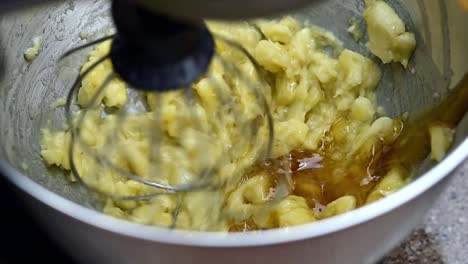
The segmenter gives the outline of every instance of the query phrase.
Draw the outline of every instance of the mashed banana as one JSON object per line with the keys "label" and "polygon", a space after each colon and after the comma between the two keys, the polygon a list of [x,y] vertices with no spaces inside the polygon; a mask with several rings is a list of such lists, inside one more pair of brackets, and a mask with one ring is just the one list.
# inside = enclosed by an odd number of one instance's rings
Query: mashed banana
{"label": "mashed banana", "polygon": [[379,0],[365,0],[366,7],[363,16],[367,23],[367,28],[369,40],[367,46],[371,52],[381,59],[383,63],[395,62],[399,62],[406,68],[410,58],[416,46],[416,42],[414,34],[406,31],[404,23],[393,9],[386,2]]}
{"label": "mashed banana", "polygon": [[[108,74],[113,70],[110,61],[101,64],[84,79],[78,97],[78,104],[89,109],[80,127],[83,145],[75,145],[73,150],[75,163],[83,181],[102,192],[123,195],[142,195],[154,193],[155,189],[124,177],[115,170],[103,165],[90,155],[89,149],[105,156],[121,169],[147,179],[153,179],[155,171],[159,181],[167,184],[178,185],[191,182],[205,166],[220,164],[212,179],[220,188],[179,194],[161,195],[149,201],[118,201],[107,199],[103,211],[117,217],[149,225],[170,226],[174,220],[174,211],[178,212],[176,228],[199,230],[229,230],[233,225],[248,222],[262,229],[297,225],[336,215],[354,209],[357,205],[357,196],[344,195],[318,209],[311,206],[310,200],[296,193],[274,202],[270,201],[275,192],[274,180],[264,172],[246,174],[258,159],[258,153],[267,136],[264,126],[258,127],[256,144],[242,145],[242,135],[235,129],[243,123],[264,118],[260,105],[238,77],[233,76],[219,60],[214,60],[209,71],[210,78],[204,78],[191,86],[194,102],[189,107],[183,92],[178,91],[164,95],[147,94],[147,110],[130,114],[120,128],[116,126],[118,119],[114,114],[105,114],[102,105],[120,109],[130,100],[125,82],[114,79],[94,103],[92,99]],[[346,160],[356,157],[369,158],[378,142],[391,144],[396,138],[401,125],[399,121],[376,116],[377,105],[374,91],[381,77],[380,69],[373,61],[355,52],[345,49],[336,57],[331,57],[323,49],[324,40],[331,39],[329,34],[302,24],[289,16],[277,21],[256,21],[255,25],[244,23],[227,25],[216,23],[208,24],[212,31],[240,43],[255,59],[266,73],[266,81],[260,77],[249,60],[231,47],[217,41],[217,52],[221,58],[236,65],[247,77],[262,84],[261,90],[270,106],[274,121],[273,158],[280,158],[295,150],[301,149],[311,152],[323,151],[324,144],[331,133],[333,137],[333,147],[327,150],[327,156],[333,161]],[[69,170],[70,130],[53,132],[43,128],[41,142],[42,156],[47,163]],[[383,197],[404,185],[404,178],[396,168],[383,177],[383,181],[372,190],[369,201]],[[157,127],[154,114],[159,104],[165,106],[160,114],[164,131],[160,151],[162,162],[154,160],[151,140]],[[216,95],[214,81],[220,90],[228,93],[240,106],[240,115],[232,116]],[[92,52],[83,70],[109,52],[111,42],[104,42]],[[300,168],[305,171],[320,167],[320,157],[304,160]],[[312,184],[296,185],[305,192],[320,191],[320,187]],[[194,114],[204,130],[194,129],[189,112]],[[342,174],[334,170],[329,177],[338,183]],[[216,132],[215,139],[200,131]],[[217,112],[225,113],[222,117],[216,116]],[[368,175],[361,175],[364,182]],[[182,147],[175,145],[176,140]],[[331,47],[337,43],[328,43]]]}
{"label": "mashed banana", "polygon": [[431,159],[437,161],[441,161],[445,156],[452,143],[454,134],[454,130],[442,124],[434,124],[429,127],[429,131],[431,143],[431,151],[430,155]]}
{"label": "mashed banana", "polygon": [[41,38],[39,37],[35,37],[33,40],[33,46],[27,49],[24,53],[24,57],[27,62],[31,62],[34,60],[35,60],[42,50],[43,47]]}

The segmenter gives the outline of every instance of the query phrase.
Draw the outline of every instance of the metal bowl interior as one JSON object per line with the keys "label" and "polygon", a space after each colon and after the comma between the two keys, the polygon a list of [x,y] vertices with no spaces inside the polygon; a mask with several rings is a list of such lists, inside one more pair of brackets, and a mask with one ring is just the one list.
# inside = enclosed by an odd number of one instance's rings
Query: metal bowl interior
{"label": "metal bowl interior", "polygon": [[[226,234],[192,234],[188,236],[186,232],[170,232],[161,228],[141,226],[102,215],[99,211],[99,205],[78,185],[70,183],[60,170],[48,169],[40,158],[39,131],[42,127],[60,127],[64,120],[63,110],[52,110],[50,106],[60,97],[65,97],[79,66],[84,62],[85,56],[77,56],[71,65],[65,65],[66,71],[57,78],[56,61],[64,51],[85,42],[79,38],[81,32],[88,32],[91,39],[104,35],[112,26],[108,13],[108,1],[66,1],[2,16],[0,22],[0,167],[5,175],[27,193],[56,209],[79,220],[103,228],[135,237],[172,243],[211,246],[244,246],[277,243],[321,235],[339,230],[370,219],[393,209],[422,193],[444,177],[468,156],[468,116],[459,124],[451,153],[441,164],[425,161],[413,182],[395,194],[376,203],[343,215],[316,223],[284,230],[271,230],[253,234],[229,234],[233,239],[225,240]],[[465,48],[468,44],[468,13],[464,13],[457,5],[456,1],[388,1],[404,19],[410,30],[416,33],[418,48],[407,70],[398,65],[380,65],[384,73],[377,91],[379,102],[391,117],[407,112],[411,118],[435,105],[468,71],[468,52]],[[363,43],[356,43],[347,32],[349,17],[360,17],[363,7],[362,1],[329,0],[320,2],[311,9],[304,9],[295,16],[331,31],[343,42],[346,48],[371,56]],[[37,35],[43,39],[43,49],[38,58],[31,63],[26,63],[22,55]]]}

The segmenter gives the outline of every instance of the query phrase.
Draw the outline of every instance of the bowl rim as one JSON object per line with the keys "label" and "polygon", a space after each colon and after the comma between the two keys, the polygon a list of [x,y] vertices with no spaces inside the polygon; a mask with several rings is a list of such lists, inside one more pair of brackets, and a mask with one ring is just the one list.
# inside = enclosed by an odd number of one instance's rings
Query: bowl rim
{"label": "bowl rim", "polygon": [[468,158],[468,138],[466,138],[437,165],[401,189],[387,197],[373,203],[341,215],[311,223],[291,227],[241,233],[213,232],[174,230],[160,227],[143,225],[112,217],[74,202],[51,191],[42,186],[15,169],[4,160],[0,160],[0,170],[13,184],[33,198],[55,210],[82,223],[92,227],[105,230],[117,235],[154,242],[187,246],[221,248],[232,248],[256,246],[265,246],[285,243],[320,237],[362,224],[385,214],[399,207],[422,194],[447,176]]}

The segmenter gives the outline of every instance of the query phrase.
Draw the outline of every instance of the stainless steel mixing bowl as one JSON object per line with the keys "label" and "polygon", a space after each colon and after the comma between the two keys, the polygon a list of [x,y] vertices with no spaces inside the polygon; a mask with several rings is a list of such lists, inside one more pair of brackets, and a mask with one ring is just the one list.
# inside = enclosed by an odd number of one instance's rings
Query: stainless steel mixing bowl
{"label": "stainless steel mixing bowl", "polygon": [[[39,129],[44,126],[60,126],[63,119],[62,110],[54,111],[49,108],[56,99],[66,94],[74,70],[67,65],[63,66],[69,74],[56,79],[56,60],[63,51],[83,42],[79,37],[81,31],[85,31],[97,36],[110,27],[107,1],[66,1],[18,13],[1,16],[0,22],[0,170],[17,187],[20,194],[43,224],[61,245],[84,263],[303,263],[373,263],[395,246],[419,223],[450,178],[450,173],[468,157],[468,117],[458,126],[454,145],[449,155],[438,165],[426,161],[413,182],[399,191],[380,201],[349,213],[316,223],[291,228],[250,233],[229,234],[219,233],[189,233],[133,224],[106,216],[95,209],[96,204],[76,185],[69,183],[58,170],[47,170],[39,155]],[[411,30],[417,33],[418,48],[407,72],[397,65],[382,65],[384,76],[378,91],[379,101],[391,116],[408,111],[411,117],[431,107],[468,72],[468,14],[461,9],[455,0],[410,0],[406,1],[388,1],[403,17]],[[349,17],[359,17],[363,7],[362,1],[329,0],[301,12],[298,16],[334,32],[352,50],[368,53],[364,45],[353,41],[346,30]],[[23,60],[23,51],[30,46],[35,35],[42,37],[44,47],[42,53],[31,64]],[[74,67],[83,62],[84,58],[75,58]]]}

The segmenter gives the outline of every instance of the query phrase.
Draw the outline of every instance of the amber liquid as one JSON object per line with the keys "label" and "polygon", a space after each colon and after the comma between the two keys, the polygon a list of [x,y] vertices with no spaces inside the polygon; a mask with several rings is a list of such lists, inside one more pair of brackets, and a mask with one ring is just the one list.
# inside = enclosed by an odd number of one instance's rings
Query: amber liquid
{"label": "amber liquid", "polygon": [[[331,155],[334,151],[335,144],[333,132],[333,126],[324,136],[324,141],[321,148],[316,152],[297,150],[290,153],[286,156],[261,162],[255,166],[249,175],[265,174],[271,177],[273,187],[277,182],[279,177],[284,177],[284,172],[290,172],[293,182],[292,194],[305,198],[313,210],[322,210],[325,205],[345,195],[353,195],[357,200],[357,206],[363,206],[369,193],[372,189],[392,167],[399,166],[407,170],[409,178],[411,171],[415,168],[426,158],[430,151],[430,140],[428,132],[428,128],[431,124],[440,123],[453,128],[459,123],[468,110],[468,75],[466,75],[460,83],[438,106],[423,114],[413,121],[401,127],[395,131],[396,140],[392,140],[392,144],[386,144],[384,139],[377,141],[370,149],[369,155],[356,155],[346,159],[334,159]],[[251,231],[256,229],[254,222],[250,220],[242,223],[236,223],[231,226],[230,231],[237,232]],[[308,169],[301,169],[306,159],[321,160]]]}

